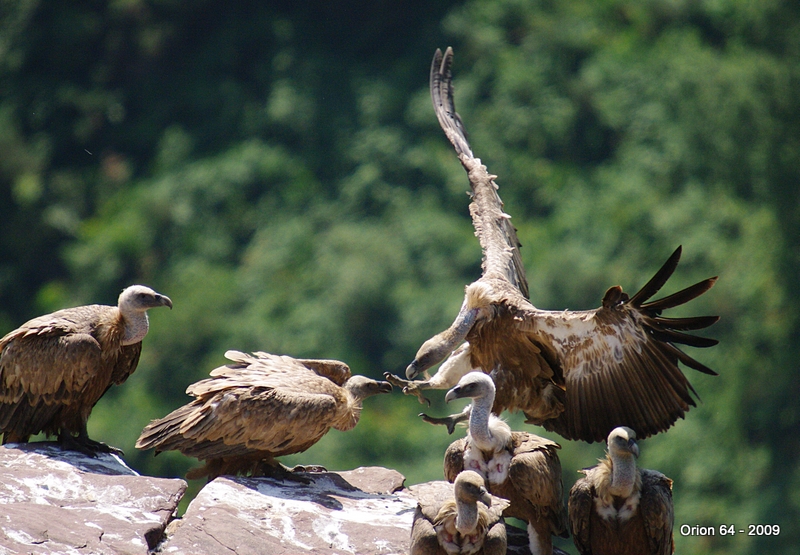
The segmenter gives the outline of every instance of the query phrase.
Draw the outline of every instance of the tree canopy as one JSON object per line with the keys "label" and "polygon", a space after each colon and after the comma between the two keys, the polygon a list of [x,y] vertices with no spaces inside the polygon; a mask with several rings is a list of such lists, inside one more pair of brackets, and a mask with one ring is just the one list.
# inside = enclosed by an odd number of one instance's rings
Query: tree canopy
{"label": "tree canopy", "polygon": [[[467,211],[467,180],[432,111],[428,91],[428,68],[435,48],[454,46],[456,101],[475,152],[498,178],[500,193],[521,239],[533,304],[542,308],[594,308],[611,284],[635,292],[680,243],[685,255],[670,285],[674,290],[716,274],[720,281],[689,310],[723,317],[710,331],[721,345],[692,355],[720,373],[716,378],[685,370],[703,402],[667,432],[642,442],[641,464],[674,478],[676,551],[687,554],[795,553],[800,535],[800,393],[797,277],[800,273],[800,6],[795,2],[629,0],[392,2],[182,2],[155,0],[55,2],[25,0],[0,4],[0,335],[38,314],[77,304],[114,303],[122,287],[143,282],[172,298],[175,310],[154,312],[138,372],[99,401],[89,422],[91,436],[125,449],[127,461],[142,473],[177,477],[197,462],[175,454],[137,453],[132,446],[143,426],[189,400],[183,390],[223,362],[226,349],[261,350],[301,357],[339,358],[366,376],[401,372],[423,341],[451,323],[463,296],[463,287],[480,274],[480,252]],[[350,433],[332,432],[310,451],[286,461],[318,463],[335,470],[376,463],[401,470],[411,483],[440,478],[443,452],[453,437],[418,420],[416,399],[395,394],[367,401],[360,425]],[[603,453],[603,446],[568,442],[511,417],[511,423],[559,441],[566,488]],[[779,524],[780,536],[749,536],[748,524]],[[715,527],[715,537],[682,536],[681,524]],[[720,536],[719,526],[732,524],[746,533]],[[444,413],[443,395],[433,395],[432,413]]]}

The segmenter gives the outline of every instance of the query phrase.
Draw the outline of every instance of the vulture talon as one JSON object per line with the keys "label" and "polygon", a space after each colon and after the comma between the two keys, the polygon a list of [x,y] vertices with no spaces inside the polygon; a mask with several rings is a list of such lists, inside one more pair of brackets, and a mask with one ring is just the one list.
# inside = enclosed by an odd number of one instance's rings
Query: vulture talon
{"label": "vulture talon", "polygon": [[403,379],[396,375],[386,372],[383,377],[394,386],[401,388],[403,393],[407,395],[412,395],[418,398],[420,404],[426,404],[429,408],[431,405],[431,401],[422,394],[421,389],[424,389],[428,382],[424,381],[418,382]]}
{"label": "vulture talon", "polygon": [[459,418],[462,414],[438,418],[429,416],[425,413],[419,413],[419,416],[426,422],[433,425],[445,425],[448,431],[448,435],[452,435],[455,430],[455,426],[464,419]]}

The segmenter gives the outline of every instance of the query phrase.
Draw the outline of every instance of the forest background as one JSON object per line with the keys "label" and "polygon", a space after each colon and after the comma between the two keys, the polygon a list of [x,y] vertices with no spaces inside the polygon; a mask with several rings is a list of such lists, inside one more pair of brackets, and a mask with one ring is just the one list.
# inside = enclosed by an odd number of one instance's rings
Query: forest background
{"label": "forest background", "polygon": [[[342,359],[356,372],[379,378],[384,371],[401,373],[423,341],[451,323],[466,285],[480,274],[480,252],[467,211],[467,178],[432,114],[428,90],[429,61],[436,47],[454,46],[456,101],[477,154],[499,178],[500,193],[519,231],[533,303],[542,308],[593,309],[611,284],[635,292],[680,243],[685,255],[665,293],[717,274],[718,285],[689,306],[688,313],[722,315],[708,334],[721,340],[719,347],[690,353],[721,374],[715,378],[685,369],[703,402],[667,432],[641,442],[641,464],[674,478],[677,551],[685,555],[793,553],[800,542],[800,330],[797,279],[800,269],[800,2],[772,0],[686,0],[229,2],[160,0],[71,1],[7,0],[0,3],[0,335],[36,315],[76,304],[112,303],[126,284],[145,283],[174,299],[175,310],[154,310],[139,369],[125,385],[108,391],[90,418],[90,435],[125,449],[127,462],[144,474],[180,477],[195,461],[174,453],[137,452],[133,445],[143,426],[188,401],[184,389],[224,362],[223,352],[234,349]],[[419,421],[417,400],[395,393],[367,400],[361,422],[352,433],[333,432],[307,453],[285,459],[343,469],[376,464],[399,469],[412,483],[441,478],[442,454],[453,437]],[[561,441],[565,489],[602,454],[605,446],[567,441],[511,418],[514,425]],[[748,524],[779,524],[778,537],[747,536]],[[681,536],[682,524],[715,527],[716,537]],[[432,414],[454,410],[434,391]],[[746,533],[720,537],[719,526],[732,524]]]}

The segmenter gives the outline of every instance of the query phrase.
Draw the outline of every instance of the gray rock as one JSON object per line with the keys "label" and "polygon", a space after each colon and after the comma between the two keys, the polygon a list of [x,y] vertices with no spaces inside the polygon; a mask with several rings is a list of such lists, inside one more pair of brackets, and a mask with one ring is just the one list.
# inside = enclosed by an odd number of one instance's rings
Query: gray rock
{"label": "gray rock", "polygon": [[244,478],[220,477],[205,486],[189,506],[182,520],[175,522],[175,528],[161,547],[161,551],[166,554],[245,555],[254,554],[398,554],[407,552],[416,500],[405,490],[399,491],[405,478],[396,471],[377,467],[370,467],[343,472],[301,473],[314,482],[307,484],[264,478]]}
{"label": "gray rock", "polygon": [[140,476],[115,455],[103,454],[93,458],[74,452],[63,451],[53,443],[6,444],[0,450],[0,553],[119,554],[145,554],[158,543],[186,488],[184,480],[146,477]]}

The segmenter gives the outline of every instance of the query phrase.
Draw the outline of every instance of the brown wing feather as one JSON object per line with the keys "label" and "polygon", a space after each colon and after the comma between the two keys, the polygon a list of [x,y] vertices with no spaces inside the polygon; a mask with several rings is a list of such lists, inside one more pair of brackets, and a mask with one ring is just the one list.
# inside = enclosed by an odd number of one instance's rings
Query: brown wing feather
{"label": "brown wing feather", "polygon": [[464,452],[466,448],[466,438],[461,438],[451,443],[447,449],[444,458],[444,477],[449,482],[454,482],[459,473],[464,470]]}
{"label": "brown wing feather", "polygon": [[[344,419],[351,419],[349,402],[344,391],[329,379],[321,376],[287,357],[273,357],[262,368],[261,375],[255,370],[264,359],[255,358],[245,367],[238,367],[236,363],[213,371],[214,378],[204,380],[189,387],[188,391],[199,398],[163,418],[148,425],[136,443],[140,449],[179,450],[187,455],[205,459],[264,451],[275,457],[303,451],[318,441],[332,426],[336,426]],[[282,359],[289,362],[288,367],[278,364]]]}
{"label": "brown wing feather", "polygon": [[[659,302],[646,303],[648,296],[659,290],[674,269],[680,253],[679,248],[651,281],[630,299],[619,287],[611,288],[603,300],[603,306],[597,310],[581,312],[530,310],[521,325],[563,371],[566,396],[564,412],[556,418],[532,421],[569,439],[581,439],[587,441],[603,441],[614,427],[625,425],[633,428],[641,439],[665,430],[696,404],[692,396],[693,388],[678,366],[678,362],[707,373],[716,374],[681,351],[674,344],[679,343],[702,347],[716,345],[716,340],[696,337],[676,330],[700,329],[717,321],[716,317],[685,318],[674,320],[660,317],[660,310],[649,309]],[[706,280],[701,288],[689,287],[693,294],[682,297],[689,300],[712,285],[714,280]]]}
{"label": "brown wing feather", "polygon": [[455,149],[463,166],[468,173],[472,191],[472,201],[469,207],[475,229],[484,254],[483,269],[483,276],[500,276],[514,286],[521,296],[528,299],[529,293],[528,286],[519,250],[520,244],[509,216],[503,212],[503,204],[497,192],[498,187],[494,181],[496,177],[488,173],[486,168],[473,155],[468,143],[463,123],[454,106],[451,68],[453,59],[453,50],[448,47],[444,55],[437,49],[432,63],[430,82],[431,94],[435,112],[443,130]]}
{"label": "brown wing feather", "polygon": [[561,475],[561,465],[556,451],[561,448],[557,443],[533,434],[522,432],[512,432],[512,439],[514,447],[508,478],[523,498],[532,504],[540,519],[548,520],[551,534],[567,537],[567,514],[563,499],[563,485]]}
{"label": "brown wing feather", "polygon": [[668,478],[659,472],[650,470],[641,470],[642,484],[640,503],[640,510],[650,545],[650,552],[656,555],[671,555],[674,551],[673,535],[674,515],[672,496],[672,480]]}
{"label": "brown wing feather", "polygon": [[445,550],[440,546],[434,526],[430,517],[426,517],[419,505],[415,512],[411,532],[410,551],[410,555],[447,555]]}
{"label": "brown wing feather", "polygon": [[110,385],[118,351],[103,353],[103,348],[95,334],[101,324],[111,325],[117,316],[117,308],[101,305],[90,305],[63,310],[31,320],[0,339],[0,425],[3,431],[21,438],[44,431],[49,434],[57,432],[59,428],[66,427],[71,432],[79,431],[93,406]]}
{"label": "brown wing feather", "polygon": [[573,537],[573,541],[580,555],[592,555],[591,542],[591,530],[590,526],[594,495],[593,488],[589,479],[584,476],[574,484],[570,491],[568,501],[568,506],[570,529]]}

